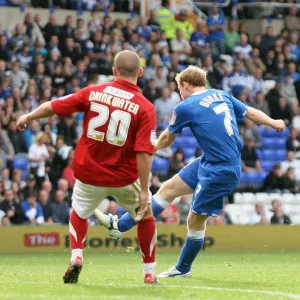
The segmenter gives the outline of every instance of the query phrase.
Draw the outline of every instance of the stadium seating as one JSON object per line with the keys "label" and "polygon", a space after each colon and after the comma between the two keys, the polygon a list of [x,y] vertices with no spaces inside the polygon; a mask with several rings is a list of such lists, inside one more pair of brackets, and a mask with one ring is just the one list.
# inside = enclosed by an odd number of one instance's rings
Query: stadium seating
{"label": "stadium seating", "polygon": [[29,163],[28,154],[26,153],[19,153],[14,157],[13,162],[13,167],[16,169],[21,169],[22,173],[22,179],[25,180],[27,179],[29,167]]}
{"label": "stadium seating", "polygon": [[162,174],[160,175],[166,176],[168,172],[169,162],[169,160],[168,159],[160,158],[155,158],[153,161],[152,168],[152,172]]}
{"label": "stadium seating", "polygon": [[293,224],[300,224],[300,194],[295,195],[290,193],[283,194],[273,193],[250,193],[234,193],[234,204],[229,204],[226,209],[231,218],[234,223],[239,224],[249,224],[251,217],[255,210],[255,205],[258,201],[264,203],[266,209],[270,211],[272,207],[270,203],[274,200],[279,200],[283,205],[284,210],[286,214],[290,216]]}

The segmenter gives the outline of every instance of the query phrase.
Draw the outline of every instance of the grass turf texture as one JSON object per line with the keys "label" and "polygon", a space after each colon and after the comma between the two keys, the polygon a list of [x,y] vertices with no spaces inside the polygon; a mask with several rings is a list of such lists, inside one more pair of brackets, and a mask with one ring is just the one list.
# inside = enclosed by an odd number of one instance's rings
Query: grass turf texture
{"label": "grass turf texture", "polygon": [[[192,270],[193,278],[176,278],[160,279],[160,285],[149,286],[142,283],[142,267],[140,255],[134,252],[113,254],[93,253],[85,253],[83,270],[80,276],[78,285],[63,285],[62,277],[67,267],[69,257],[68,253],[56,254],[0,255],[0,299],[49,299],[53,300],[60,299],[146,299],[185,299],[300,299],[300,253],[255,253],[217,254],[203,253],[197,259]],[[157,273],[163,271],[176,263],[177,255],[173,254],[158,254],[157,261]]]}

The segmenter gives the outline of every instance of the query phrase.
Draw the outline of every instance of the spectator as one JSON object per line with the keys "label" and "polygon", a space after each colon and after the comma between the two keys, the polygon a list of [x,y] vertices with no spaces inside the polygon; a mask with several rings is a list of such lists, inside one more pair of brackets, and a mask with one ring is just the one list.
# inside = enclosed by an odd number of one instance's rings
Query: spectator
{"label": "spectator", "polygon": [[252,50],[252,46],[249,44],[248,43],[248,39],[247,35],[243,34],[241,34],[240,37],[240,43],[238,44],[234,47],[234,51],[235,55],[237,55],[242,54],[245,60],[249,60],[251,55]]}
{"label": "spectator", "polygon": [[273,33],[273,28],[272,26],[268,26],[266,29],[265,33],[262,37],[261,48],[261,52],[263,53],[267,53],[269,50],[274,48],[276,38]]}
{"label": "spectator", "polygon": [[177,89],[176,82],[174,81],[170,81],[168,82],[168,86],[169,88],[171,93],[170,95],[173,101],[177,103],[179,103],[181,100],[181,98],[179,94]]}
{"label": "spectator", "polygon": [[159,179],[158,175],[156,175],[154,174],[151,179],[150,191],[152,194],[153,195],[157,193],[162,184]]}
{"label": "spectator", "polygon": [[251,224],[270,224],[270,220],[272,216],[272,214],[271,212],[266,210],[264,204],[260,202],[258,202],[255,206],[255,214],[254,212],[251,218]]}
{"label": "spectator", "polygon": [[188,59],[192,52],[192,49],[188,40],[184,38],[183,32],[177,30],[176,35],[176,39],[173,39],[171,42],[171,48],[173,52],[173,53],[178,54],[178,58],[180,63],[184,65],[187,65],[188,63]]}
{"label": "spectator", "polygon": [[291,32],[290,37],[290,51],[291,57],[294,61],[298,61],[300,58],[300,49],[299,40],[299,36],[297,31],[293,31],[295,32]]}
{"label": "spectator", "polygon": [[172,159],[171,159],[168,171],[168,178],[170,178],[172,177],[180,171],[185,165],[184,161],[185,161],[184,153],[181,149],[177,149],[175,153],[173,155]]}
{"label": "spectator", "polygon": [[300,157],[300,144],[299,133],[297,129],[293,128],[290,130],[290,134],[286,142],[286,147],[287,151],[291,151],[295,153],[295,157],[298,158]]}
{"label": "spectator", "polygon": [[125,212],[125,210],[120,206],[118,204],[115,200],[111,200],[109,204],[108,210],[107,213],[109,214],[116,215],[120,218]]}
{"label": "spectator", "polygon": [[28,156],[30,160],[30,172],[36,176],[37,184],[40,188],[42,182],[45,178],[46,173],[45,172],[45,163],[48,158],[49,158],[49,154],[46,146],[45,143],[47,143],[48,137],[45,133],[41,132],[36,136],[35,144],[34,142],[34,144],[30,146]]}
{"label": "spectator", "polygon": [[192,56],[196,57],[201,59],[203,55],[207,54],[210,50],[209,44],[208,41],[208,37],[206,24],[202,22],[198,22],[197,25],[196,29],[197,30],[192,33],[190,41],[192,49]]}
{"label": "spectator", "polygon": [[18,50],[22,49],[23,45],[25,43],[30,45],[31,47],[32,43],[32,42],[29,36],[26,34],[25,29],[23,24],[19,23],[20,24],[17,24],[15,28],[15,32],[12,37],[11,41],[15,44]]}
{"label": "spectator", "polygon": [[265,70],[266,72],[266,67],[260,57],[260,50],[257,48],[253,48],[251,54],[250,59],[245,61],[245,65],[247,69],[247,71],[251,74],[253,74],[256,69],[258,68],[262,70],[264,74]]}
{"label": "spectator", "polygon": [[29,36],[32,43],[33,44],[40,43],[43,47],[45,44],[45,40],[41,30],[38,25],[34,22],[33,17],[31,13],[26,13],[25,16],[24,20],[24,24],[26,27],[26,35]]}
{"label": "spectator", "polygon": [[29,174],[27,178],[26,186],[22,189],[22,199],[26,199],[28,198],[30,194],[34,194],[37,193],[38,189],[37,185],[36,184],[36,180],[34,175],[33,174]]}
{"label": "spectator", "polygon": [[283,176],[283,186],[284,192],[288,192],[295,193],[299,192],[299,186],[297,186],[295,173],[294,168],[290,167],[289,167],[286,172]]}
{"label": "spectator", "polygon": [[55,194],[55,190],[54,192],[52,184],[50,180],[46,180],[42,183],[41,190],[46,190],[49,194],[49,201],[50,203],[54,202]]}
{"label": "spectator", "polygon": [[156,20],[159,25],[161,31],[165,31],[168,40],[171,40],[175,38],[175,31],[176,27],[175,16],[173,12],[168,8],[169,4],[169,0],[162,0],[160,9],[156,10]]}
{"label": "spectator", "polygon": [[4,186],[4,184],[1,179],[0,184],[0,205],[4,200],[5,198],[4,193],[4,189],[5,191]]}
{"label": "spectator", "polygon": [[211,87],[216,89],[220,89],[221,87],[222,75],[220,71],[213,65],[213,60],[211,55],[209,54],[205,56],[202,62],[203,66],[202,66],[207,72],[207,79],[209,82]]}
{"label": "spectator", "polygon": [[69,219],[69,206],[67,202],[65,202],[65,195],[64,191],[60,190],[57,190],[55,194],[55,201],[56,202],[52,203],[52,214],[54,223],[59,224],[67,224]]}
{"label": "spectator", "polygon": [[209,220],[209,224],[220,225],[229,225],[233,224],[231,219],[228,213],[227,212],[228,205],[227,201],[226,201],[222,210],[218,216],[214,218],[210,218]]}
{"label": "spectator", "polygon": [[250,135],[250,136],[245,137],[245,144],[243,148],[241,156],[242,160],[242,170],[245,172],[262,172],[262,168],[255,149],[254,137]]}
{"label": "spectator", "polygon": [[24,135],[25,141],[27,146],[29,147],[33,144],[36,137],[40,130],[40,126],[39,121],[35,120],[34,120],[29,124],[29,127],[25,130]]}
{"label": "spectator", "polygon": [[9,77],[11,81],[11,87],[14,88],[19,88],[21,91],[22,96],[24,96],[26,92],[28,86],[29,78],[27,72],[24,71],[20,69],[20,65],[19,62],[13,62],[12,65],[12,71],[9,73]]}
{"label": "spectator", "polygon": [[300,80],[300,74],[295,70],[297,70],[296,65],[294,62],[290,62],[288,65],[288,69],[287,72],[291,77],[292,82],[294,83]]}
{"label": "spectator", "polygon": [[62,178],[58,180],[57,186],[58,190],[60,190],[64,192],[65,200],[66,202],[71,203],[71,199],[72,195],[69,185],[69,184],[67,180],[63,178]]}
{"label": "spectator", "polygon": [[4,185],[4,190],[10,189],[12,184],[11,180],[10,179],[10,173],[9,168],[3,168],[2,171],[1,176],[1,180]]}
{"label": "spectator", "polygon": [[157,99],[161,97],[161,88],[160,90],[157,86],[157,83],[155,79],[156,78],[150,78],[147,83],[147,87],[143,92],[144,95],[152,104],[156,98]]}
{"label": "spectator", "polygon": [[32,55],[30,53],[30,48],[29,44],[24,43],[22,49],[23,50],[16,55],[18,61],[19,61],[21,68],[26,69],[24,70],[29,71],[30,67],[31,62],[32,64],[33,59]]}
{"label": "spectator", "polygon": [[178,211],[180,218],[180,224],[182,224],[186,225],[187,223],[187,218],[191,208],[191,197],[189,196],[182,196],[179,201],[179,202],[176,203],[176,207]]}
{"label": "spectator", "polygon": [[287,224],[291,225],[291,221],[290,217],[285,214],[282,207],[278,207],[274,214],[271,218],[271,224]]}
{"label": "spectator", "polygon": [[[156,12],[155,10],[151,10],[150,13],[149,20],[147,25],[151,28],[152,32],[156,32],[155,33],[159,31],[160,30],[160,26],[158,22],[157,21],[157,17]],[[173,18],[172,16],[172,20],[173,22]]]}
{"label": "spectator", "polygon": [[269,174],[267,176],[264,182],[263,189],[265,191],[269,193],[281,193],[281,190],[283,190],[283,177],[282,179],[283,173],[280,164],[275,164],[273,167],[273,168]]}
{"label": "spectator", "polygon": [[234,49],[236,45],[240,42],[240,36],[237,31],[237,25],[235,20],[230,20],[228,23],[228,28],[226,32],[225,30],[225,42],[226,52],[230,55],[232,55],[234,53]]}
{"label": "spectator", "polygon": [[171,203],[161,214],[160,216],[164,224],[173,224],[177,225],[180,224],[180,216],[176,206],[174,205],[176,204]]}
{"label": "spectator", "polygon": [[7,131],[2,129],[1,122],[0,124],[0,155],[3,155],[9,163],[11,165],[13,158],[15,153],[14,148],[9,138]]}
{"label": "spectator", "polygon": [[20,203],[16,200],[15,195],[12,189],[7,189],[4,194],[5,196],[4,200],[0,205],[0,210],[2,210],[5,214],[5,216],[9,219],[8,222],[9,224],[18,225],[24,223],[24,214],[22,209]]}
{"label": "spectator", "polygon": [[275,87],[270,90],[267,94],[265,98],[268,103],[270,110],[271,117],[274,118],[274,114],[278,113],[276,112],[279,108],[279,100],[281,95],[280,94],[281,86],[280,82],[276,82]]}
{"label": "spectator", "polygon": [[35,193],[30,193],[27,199],[21,202],[21,206],[25,215],[26,219],[26,221],[32,224],[39,224],[39,225],[43,224],[45,220],[44,219],[43,210],[41,204],[37,202],[37,194]]}
{"label": "spectator", "polygon": [[277,72],[277,70],[275,60],[275,54],[274,50],[269,50],[267,53],[266,58],[265,56],[264,64],[266,67],[264,77],[267,78],[272,79],[276,78]]}
{"label": "spectator", "polygon": [[287,168],[293,168],[295,171],[296,182],[299,183],[300,181],[300,160],[295,159],[294,152],[292,151],[288,151],[287,154],[287,158],[285,161],[281,162],[281,166],[283,171],[285,172],[289,169]]}
{"label": "spectator", "polygon": [[52,209],[52,205],[51,205],[49,200],[50,200],[49,192],[46,190],[42,189],[39,193],[39,200],[38,198],[40,205],[41,205],[45,223],[48,224],[53,224]]}
{"label": "spectator", "polygon": [[248,85],[248,83],[249,79],[247,73],[241,70],[241,64],[239,61],[235,61],[234,65],[233,72],[227,76],[225,76],[222,83],[222,87],[224,91],[231,92],[236,98]]}
{"label": "spectator", "polygon": [[167,86],[168,82],[167,83],[167,79],[164,75],[164,67],[162,66],[160,66],[156,68],[156,72],[155,77],[156,84],[159,89],[163,89],[162,88]]}
{"label": "spectator", "polygon": [[287,102],[285,98],[281,96],[279,99],[277,111],[274,107],[273,110],[273,117],[276,119],[283,119],[286,125],[287,125],[291,124],[292,116],[290,109],[287,104]]}
{"label": "spectator", "polygon": [[264,92],[265,88],[265,84],[263,78],[263,73],[262,69],[258,68],[256,68],[253,75],[249,77],[249,87],[251,91],[253,97],[255,97],[256,94],[260,92]]}
{"label": "spectator", "polygon": [[170,91],[168,87],[164,87],[162,90],[162,97],[158,99],[156,99],[154,103],[156,110],[158,122],[164,124],[168,124],[171,119],[173,112],[173,111],[175,107],[178,103],[173,100],[170,95]]}
{"label": "spectator", "polygon": [[48,43],[49,42],[51,37],[54,36],[60,36],[60,29],[58,25],[57,26],[56,18],[54,14],[51,14],[49,17],[48,23],[45,26],[43,30],[43,33],[45,37],[46,42]]}
{"label": "spectator", "polygon": [[212,51],[212,56],[217,56],[225,53],[225,43],[224,38],[225,22],[226,24],[225,19],[223,13],[216,3],[214,4],[211,9],[211,14],[208,16],[207,21],[207,25],[209,29],[209,39]]}
{"label": "spectator", "polygon": [[9,45],[7,38],[5,35],[1,35],[0,38],[0,59],[2,59],[7,62],[10,62],[12,57],[12,53],[10,48]]}
{"label": "spectator", "polygon": [[260,133],[257,127],[251,120],[247,119],[245,119],[245,127],[243,130],[243,140],[247,140],[247,137],[253,137],[254,139],[254,144],[255,148],[260,148],[262,145],[262,138]]}
{"label": "spectator", "polygon": [[283,97],[289,102],[287,103],[291,103],[292,100],[297,99],[297,96],[295,87],[291,78],[291,75],[287,73],[287,74],[284,75],[284,80],[282,84],[280,92]]}
{"label": "spectator", "polygon": [[139,20],[139,24],[136,28],[135,31],[139,36],[143,36],[146,40],[147,41],[151,40],[150,39],[150,35],[152,31],[151,27],[147,25],[148,23],[148,18],[146,17],[141,17]]}
{"label": "spectator", "polygon": [[188,21],[188,14],[186,9],[182,9],[179,14],[179,17],[177,21],[176,22],[176,29],[182,32],[183,34],[183,38],[187,40],[190,40],[192,32],[193,32],[193,28],[192,24]]}
{"label": "spectator", "polygon": [[72,116],[68,116],[63,119],[60,119],[58,124],[57,127],[57,134],[63,136],[64,138],[64,140],[67,146],[73,147],[75,146],[77,142],[76,123]]}
{"label": "spectator", "polygon": [[68,15],[65,20],[65,24],[60,28],[60,41],[62,42],[66,40],[66,39],[71,37],[71,39],[74,35],[73,17],[70,15]]}
{"label": "spectator", "polygon": [[66,167],[64,169],[62,173],[62,179],[65,179],[68,183],[69,188],[73,188],[73,187],[75,183],[75,179],[73,167],[72,162],[73,162],[74,152],[72,149],[69,153],[68,158],[68,163]]}
{"label": "spectator", "polygon": [[253,107],[257,109],[262,111],[263,112],[268,115],[270,115],[269,105],[267,101],[265,100],[265,96],[263,92],[258,92],[256,95],[256,96],[253,103]]}

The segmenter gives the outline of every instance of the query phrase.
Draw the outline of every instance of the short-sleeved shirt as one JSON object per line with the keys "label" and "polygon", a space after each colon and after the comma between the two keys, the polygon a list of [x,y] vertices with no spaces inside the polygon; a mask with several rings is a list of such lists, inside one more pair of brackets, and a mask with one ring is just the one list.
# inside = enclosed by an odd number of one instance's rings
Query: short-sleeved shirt
{"label": "short-sleeved shirt", "polygon": [[243,119],[247,111],[247,107],[241,102],[228,93],[220,90],[210,89],[194,93],[184,101],[178,104],[175,109],[169,127],[169,131],[173,134],[181,134],[183,127],[190,127],[207,161],[211,163],[220,163],[224,162],[229,163],[240,159],[241,155],[242,145],[239,135],[237,120]]}
{"label": "short-sleeved shirt", "polygon": [[[225,21],[224,15],[220,13],[221,14],[207,16],[209,17],[207,19],[207,24],[208,28],[212,27],[216,25],[225,25],[226,22]],[[209,40],[212,41],[216,41],[223,40],[224,38],[224,30],[219,29],[209,33]]]}
{"label": "short-sleeved shirt", "polygon": [[100,85],[91,85],[74,94],[52,101],[52,107],[54,111],[58,116],[63,117],[75,112],[84,112],[83,133],[76,149],[73,164],[75,178],[84,183],[97,186],[110,187],[119,187],[131,184],[137,180],[138,176],[136,157],[137,152],[145,152],[153,155],[156,135],[156,118],[154,106],[144,96],[140,94],[138,86],[121,79],[117,79],[113,82],[107,83]]}

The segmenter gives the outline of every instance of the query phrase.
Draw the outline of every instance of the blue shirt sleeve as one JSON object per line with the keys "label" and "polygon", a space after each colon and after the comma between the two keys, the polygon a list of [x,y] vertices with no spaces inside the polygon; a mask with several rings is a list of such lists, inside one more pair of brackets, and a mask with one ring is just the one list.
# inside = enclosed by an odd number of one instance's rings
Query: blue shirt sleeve
{"label": "blue shirt sleeve", "polygon": [[37,203],[37,213],[36,218],[41,217],[43,217],[43,210],[41,205],[39,204],[41,203]]}
{"label": "blue shirt sleeve", "polygon": [[213,26],[213,21],[212,23],[213,20],[211,16],[210,15],[207,19],[207,26],[209,27]]}
{"label": "blue shirt sleeve", "polygon": [[244,119],[247,112],[248,107],[240,101],[234,97],[230,95],[230,97],[229,98],[233,106],[234,112],[237,119],[242,120]]}
{"label": "blue shirt sleeve", "polygon": [[184,102],[182,102],[177,105],[174,110],[173,115],[171,119],[170,123],[168,127],[169,131],[173,134],[181,134],[183,128],[189,126],[191,119],[190,121],[190,117],[188,114],[188,110]]}

